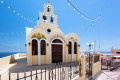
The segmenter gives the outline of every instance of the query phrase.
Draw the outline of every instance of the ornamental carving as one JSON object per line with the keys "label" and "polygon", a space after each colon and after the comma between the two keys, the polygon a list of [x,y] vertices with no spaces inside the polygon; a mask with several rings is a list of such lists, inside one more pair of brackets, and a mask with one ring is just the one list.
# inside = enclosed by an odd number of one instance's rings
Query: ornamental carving
{"label": "ornamental carving", "polygon": [[39,40],[43,38],[44,39],[46,39],[44,35],[41,33],[36,33],[32,35],[32,38],[37,38]]}

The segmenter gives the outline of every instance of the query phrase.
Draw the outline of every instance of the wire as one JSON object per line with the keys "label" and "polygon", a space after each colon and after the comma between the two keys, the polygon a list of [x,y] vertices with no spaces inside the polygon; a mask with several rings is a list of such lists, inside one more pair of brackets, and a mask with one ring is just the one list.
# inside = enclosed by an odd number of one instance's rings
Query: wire
{"label": "wire", "polygon": [[35,22],[25,17],[18,12],[6,3],[5,1],[1,0],[1,3],[5,5],[8,9],[10,9],[19,16],[25,20],[27,20],[29,22],[34,23],[38,23],[36,22]]}
{"label": "wire", "polygon": [[98,15],[100,16],[96,16],[98,17],[91,19],[93,18],[90,18],[85,15],[80,11],[68,0],[67,1],[69,6],[70,4],[74,9],[75,10],[79,13],[77,14],[82,14],[80,15],[86,19],[86,20],[91,21],[97,21],[101,16],[101,14]]}
{"label": "wire", "polygon": [[5,32],[7,33],[0,32],[0,35],[10,35],[21,34],[25,32]]}

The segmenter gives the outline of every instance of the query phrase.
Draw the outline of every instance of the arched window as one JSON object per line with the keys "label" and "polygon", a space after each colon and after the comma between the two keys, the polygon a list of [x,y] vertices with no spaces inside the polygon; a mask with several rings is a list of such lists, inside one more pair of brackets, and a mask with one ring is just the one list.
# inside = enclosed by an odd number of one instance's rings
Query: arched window
{"label": "arched window", "polygon": [[32,55],[38,55],[38,44],[37,40],[32,40]]}
{"label": "arched window", "polygon": [[49,11],[51,10],[49,6],[47,8],[47,12],[51,12]]}
{"label": "arched window", "polygon": [[77,54],[77,43],[75,41],[74,46],[74,54]]}
{"label": "arched window", "polygon": [[46,55],[46,44],[45,40],[41,40],[41,55]]}
{"label": "arched window", "polygon": [[72,43],[70,41],[68,44],[68,54],[72,54]]}
{"label": "arched window", "polygon": [[47,20],[47,16],[45,15],[43,15],[43,20]]}
{"label": "arched window", "polygon": [[62,41],[58,39],[56,39],[51,42],[53,43],[62,43]]}
{"label": "arched window", "polygon": [[52,15],[50,18],[50,22],[53,23],[54,21],[54,19]]}

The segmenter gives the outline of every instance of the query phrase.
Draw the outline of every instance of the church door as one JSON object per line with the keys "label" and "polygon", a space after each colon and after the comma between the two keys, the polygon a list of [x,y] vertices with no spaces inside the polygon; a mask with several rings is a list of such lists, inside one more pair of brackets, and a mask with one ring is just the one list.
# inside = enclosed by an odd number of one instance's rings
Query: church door
{"label": "church door", "polygon": [[52,63],[55,63],[62,62],[62,45],[58,44],[52,44]]}

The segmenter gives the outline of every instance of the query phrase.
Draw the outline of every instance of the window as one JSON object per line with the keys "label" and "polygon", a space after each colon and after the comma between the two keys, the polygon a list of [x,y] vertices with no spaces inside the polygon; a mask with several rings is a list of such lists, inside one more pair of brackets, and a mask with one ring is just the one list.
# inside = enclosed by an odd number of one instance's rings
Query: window
{"label": "window", "polygon": [[77,43],[75,41],[74,46],[74,54],[77,54]]}
{"label": "window", "polygon": [[115,52],[118,54],[120,54],[120,52]]}
{"label": "window", "polygon": [[32,55],[38,55],[38,45],[37,40],[32,40]]}
{"label": "window", "polygon": [[72,46],[72,43],[70,41],[68,44],[68,54],[72,54],[72,48],[71,50]]}
{"label": "window", "polygon": [[53,23],[54,21],[54,19],[52,15],[50,18],[50,22]]}
{"label": "window", "polygon": [[50,33],[51,31],[51,29],[47,29],[47,32]]}
{"label": "window", "polygon": [[45,40],[41,40],[41,55],[46,55],[46,44]]}
{"label": "window", "polygon": [[58,39],[55,39],[55,41],[54,39],[52,43],[62,43],[62,41]]}
{"label": "window", "polygon": [[47,20],[47,16],[45,15],[43,15],[43,20]]}
{"label": "window", "polygon": [[50,12],[50,7],[48,5],[47,10],[47,12]]}

